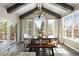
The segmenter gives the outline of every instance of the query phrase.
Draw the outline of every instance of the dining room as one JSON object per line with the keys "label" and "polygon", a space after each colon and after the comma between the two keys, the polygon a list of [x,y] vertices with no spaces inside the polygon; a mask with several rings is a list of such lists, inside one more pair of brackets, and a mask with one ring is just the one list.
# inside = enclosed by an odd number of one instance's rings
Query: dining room
{"label": "dining room", "polygon": [[[79,3],[0,3],[0,15],[1,13],[0,18],[0,52],[3,52],[1,53],[0,54],[1,55],[5,56],[14,55],[12,56],[18,55],[23,56],[21,55],[26,56],[79,56]],[[2,41],[4,42],[1,42]]]}

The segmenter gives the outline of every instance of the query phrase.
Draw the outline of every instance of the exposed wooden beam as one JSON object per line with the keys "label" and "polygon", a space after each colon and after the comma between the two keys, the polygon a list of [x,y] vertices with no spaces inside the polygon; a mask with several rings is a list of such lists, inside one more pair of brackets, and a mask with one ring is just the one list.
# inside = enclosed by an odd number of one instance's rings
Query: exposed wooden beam
{"label": "exposed wooden beam", "polygon": [[10,13],[12,13],[24,6],[27,4],[25,3],[17,3],[12,6],[7,8],[7,12]]}
{"label": "exposed wooden beam", "polygon": [[45,8],[43,7],[42,6],[42,10],[47,13],[53,15],[51,16],[55,16],[57,18],[61,18],[61,15],[58,14]]}
{"label": "exposed wooden beam", "polygon": [[22,15],[20,15],[20,19],[22,19],[27,16],[34,13],[35,12],[37,12],[35,11],[39,9],[37,7],[27,12]]}
{"label": "exposed wooden beam", "polygon": [[72,11],[74,10],[74,7],[71,6],[65,3],[56,3],[56,4],[68,9]]}

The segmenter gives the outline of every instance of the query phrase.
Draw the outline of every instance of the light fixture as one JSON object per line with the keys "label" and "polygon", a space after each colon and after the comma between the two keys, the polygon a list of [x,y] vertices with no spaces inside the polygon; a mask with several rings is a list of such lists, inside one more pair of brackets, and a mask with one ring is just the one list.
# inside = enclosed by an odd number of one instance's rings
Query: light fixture
{"label": "light fixture", "polygon": [[37,13],[38,18],[41,18],[43,15],[42,9],[42,5],[43,4],[39,3],[37,5],[38,8]]}
{"label": "light fixture", "polygon": [[41,25],[44,20],[44,16],[42,10],[42,5],[43,4],[39,3],[37,5],[38,8],[35,19],[35,23],[38,28],[41,29]]}

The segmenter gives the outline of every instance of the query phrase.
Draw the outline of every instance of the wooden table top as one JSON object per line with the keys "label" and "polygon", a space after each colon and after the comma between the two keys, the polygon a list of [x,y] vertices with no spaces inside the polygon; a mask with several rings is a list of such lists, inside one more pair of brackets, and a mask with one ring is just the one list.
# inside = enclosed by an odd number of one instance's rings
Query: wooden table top
{"label": "wooden table top", "polygon": [[34,40],[41,39],[46,39],[44,40],[51,39],[59,39],[56,37],[48,37],[42,38],[44,37],[40,38],[36,38],[32,37],[34,38],[24,38],[24,40],[31,39],[36,39]]}
{"label": "wooden table top", "polygon": [[40,43],[42,44],[38,43],[34,43],[34,44],[29,43],[26,47],[27,48],[52,48],[56,45],[49,43],[51,44],[45,43]]}

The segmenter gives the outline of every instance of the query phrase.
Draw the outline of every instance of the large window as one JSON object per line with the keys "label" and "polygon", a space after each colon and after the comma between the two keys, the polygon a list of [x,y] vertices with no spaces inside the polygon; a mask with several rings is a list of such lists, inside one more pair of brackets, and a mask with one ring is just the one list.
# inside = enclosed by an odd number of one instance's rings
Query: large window
{"label": "large window", "polygon": [[7,38],[7,21],[4,19],[0,19],[0,40],[6,40]]}
{"label": "large window", "polygon": [[30,37],[34,35],[34,20],[30,19],[25,19],[27,20],[23,20],[23,31],[24,37],[29,37],[30,35]]}
{"label": "large window", "polygon": [[25,20],[24,25],[24,34],[26,34],[32,36],[33,35],[34,25],[34,21],[30,19],[26,19],[28,20]]}
{"label": "large window", "polygon": [[34,24],[33,20],[29,20],[27,23],[27,25],[28,31],[27,29],[28,35],[32,35],[31,36],[33,35],[33,30],[34,26],[33,28]]}
{"label": "large window", "polygon": [[57,37],[58,30],[57,26],[58,28],[58,24],[56,24],[56,21],[58,20],[54,19],[45,19],[45,17],[40,17],[42,18],[35,17],[34,21],[33,19],[22,20],[23,33],[24,37],[28,35],[32,36],[45,35],[43,36],[52,35]]}
{"label": "large window", "polygon": [[64,18],[64,35],[69,38],[73,37],[72,36],[72,30],[73,26],[72,28],[73,24],[73,15],[69,15],[69,16]]}
{"label": "large window", "polygon": [[17,24],[11,24],[10,27],[10,44],[12,44],[16,42],[17,38]]}
{"label": "large window", "polygon": [[46,17],[42,17],[38,18],[40,17],[35,17],[35,35],[44,34],[46,29],[45,26],[45,21],[46,23],[45,18]]}
{"label": "large window", "polygon": [[55,33],[55,20],[51,19],[48,19],[48,35],[54,35]]}
{"label": "large window", "polygon": [[74,15],[75,19],[74,20],[75,25],[74,23],[74,36],[75,40],[77,38],[79,38],[79,12],[76,12]]}
{"label": "large window", "polygon": [[64,35],[65,37],[75,39],[79,39],[79,11],[76,12],[64,18],[64,24],[63,22],[64,26],[64,30],[63,28]]}

